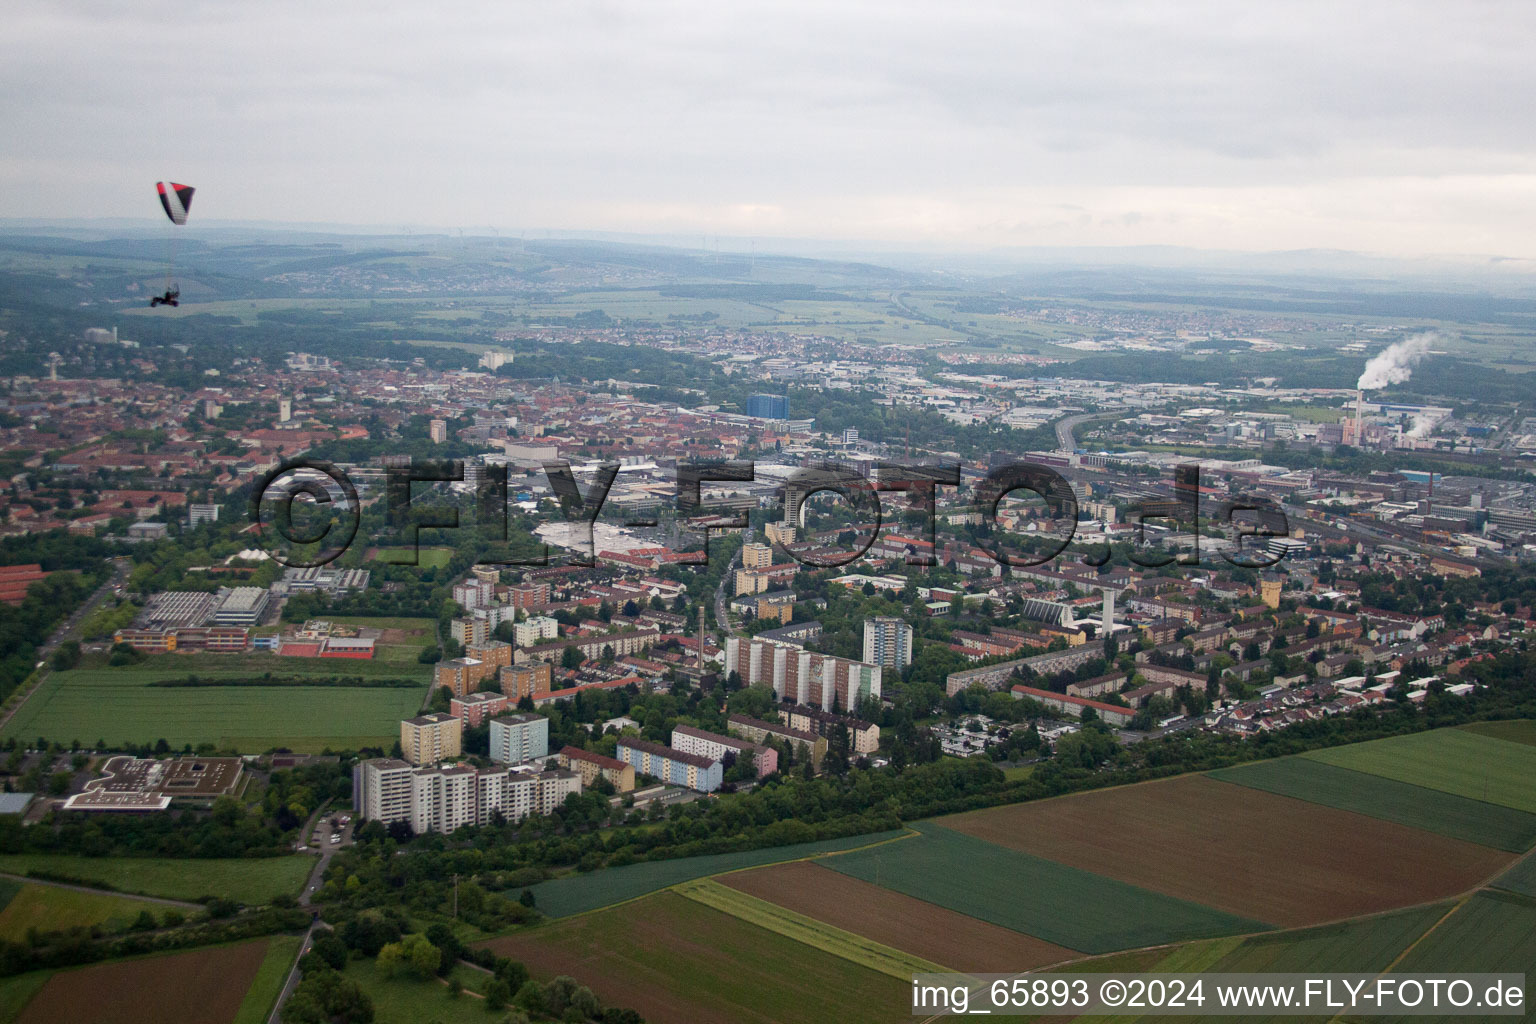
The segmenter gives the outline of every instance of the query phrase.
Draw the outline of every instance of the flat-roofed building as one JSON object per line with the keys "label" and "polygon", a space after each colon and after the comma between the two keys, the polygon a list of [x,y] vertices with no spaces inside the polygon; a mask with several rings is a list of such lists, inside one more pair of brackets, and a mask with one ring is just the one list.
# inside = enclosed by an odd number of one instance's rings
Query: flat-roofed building
{"label": "flat-roofed building", "polygon": [[505,694],[485,691],[480,691],[460,697],[453,697],[450,702],[450,713],[463,722],[466,728],[478,727],[485,720],[508,710],[512,702]]}
{"label": "flat-roofed building", "polygon": [[553,676],[553,666],[547,662],[530,662],[519,665],[502,666],[498,671],[498,679],[502,692],[514,703],[525,697],[532,697],[549,692],[552,688]]}
{"label": "flat-roofed building", "polygon": [[541,715],[523,713],[495,717],[490,720],[489,750],[491,759],[499,763],[516,764],[548,756],[548,719]]}
{"label": "flat-roofed building", "polygon": [[463,696],[476,690],[480,682],[486,676],[485,665],[477,659],[467,658],[457,658],[438,662],[434,667],[434,688],[445,686],[449,688],[453,696]]}
{"label": "flat-roofed building", "polygon": [[536,772],[505,768],[480,770],[468,765],[417,768],[397,759],[372,759],[354,766],[353,804],[360,818],[387,823],[404,822],[417,834],[430,831],[448,834],[465,825],[486,824],[498,817],[514,823],[532,815],[553,813],[569,795],[582,791],[581,775],[567,769]]}
{"label": "flat-roofed building", "polygon": [[899,670],[912,662],[913,643],[913,630],[910,624],[900,618],[883,616],[864,620],[863,626],[863,659],[865,663]]}
{"label": "flat-roofed building", "polygon": [[463,721],[447,713],[430,713],[414,718],[401,721],[400,743],[405,760],[416,765],[429,764],[461,756]]}
{"label": "flat-roofed building", "polygon": [[516,623],[513,628],[514,644],[518,647],[529,647],[545,641],[559,639],[559,624],[556,619],[546,616],[533,616],[522,622]]}
{"label": "flat-roofed building", "polygon": [[756,719],[741,715],[730,715],[727,721],[731,731],[759,744],[764,744],[771,738],[786,743],[798,762],[809,756],[815,768],[819,768],[828,746],[826,738],[810,731],[796,729],[786,724]]}
{"label": "flat-roofed building", "polygon": [[453,618],[450,624],[451,637],[462,646],[466,646],[483,643],[490,638],[492,627],[487,619],[473,618]]}
{"label": "flat-roofed building", "polygon": [[793,729],[829,738],[837,728],[842,728],[848,731],[851,751],[859,755],[868,755],[878,751],[880,732],[877,724],[807,706],[789,705],[781,711],[787,724]]}
{"label": "flat-roofed building", "polygon": [[270,592],[264,587],[236,587],[223,594],[211,616],[210,622],[215,625],[248,627],[256,625],[270,602]]}

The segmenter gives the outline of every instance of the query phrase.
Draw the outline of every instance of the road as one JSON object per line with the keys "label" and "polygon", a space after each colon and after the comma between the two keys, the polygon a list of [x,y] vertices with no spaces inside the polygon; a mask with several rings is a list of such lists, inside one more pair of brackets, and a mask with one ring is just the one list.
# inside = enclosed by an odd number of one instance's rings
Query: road
{"label": "road", "polygon": [[1059,420],[1054,427],[1056,435],[1058,450],[1065,452],[1073,452],[1077,446],[1073,431],[1076,426],[1086,421],[1094,418],[1094,414],[1078,414]]}
{"label": "road", "polygon": [[[341,827],[344,842],[332,845],[328,840],[329,832],[328,817],[348,812],[323,806],[310,817],[301,833],[307,843],[320,854],[298,899],[300,907],[309,907],[314,894],[322,883],[324,874],[334,853],[351,843],[352,833],[357,823],[356,819]],[[330,926],[316,919],[305,934],[294,963],[269,1017],[269,1024],[280,1024],[281,1010],[300,981],[298,961],[312,947],[317,931],[330,931]]]}
{"label": "road", "polygon": [[4,728],[32,695],[52,670],[46,664],[47,660],[60,645],[70,639],[78,639],[78,629],[84,619],[98,608],[110,597],[115,597],[115,590],[124,584],[132,568],[132,561],[124,555],[112,560],[113,570],[111,577],[86,599],[76,610],[66,617],[44,643],[37,648],[37,658],[42,665],[32,678],[31,684],[12,708],[0,716],[0,729]]}
{"label": "road", "polygon": [[738,563],[742,555],[738,548],[721,579],[714,597],[714,610],[716,621],[722,633],[722,645],[725,638],[734,635],[736,631],[730,621],[726,595],[728,587],[735,577],[732,568]]}

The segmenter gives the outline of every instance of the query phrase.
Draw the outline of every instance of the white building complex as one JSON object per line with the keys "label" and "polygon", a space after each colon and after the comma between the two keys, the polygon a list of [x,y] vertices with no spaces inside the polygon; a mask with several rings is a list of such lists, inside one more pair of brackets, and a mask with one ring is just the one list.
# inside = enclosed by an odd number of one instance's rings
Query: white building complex
{"label": "white building complex", "polygon": [[580,775],[566,769],[538,772],[501,769],[482,771],[466,764],[421,769],[397,759],[372,759],[354,766],[353,801],[359,818],[386,823],[405,822],[418,834],[430,831],[448,834],[465,825],[489,823],[498,812],[503,819],[516,822],[532,815],[552,813],[570,794],[582,792]]}

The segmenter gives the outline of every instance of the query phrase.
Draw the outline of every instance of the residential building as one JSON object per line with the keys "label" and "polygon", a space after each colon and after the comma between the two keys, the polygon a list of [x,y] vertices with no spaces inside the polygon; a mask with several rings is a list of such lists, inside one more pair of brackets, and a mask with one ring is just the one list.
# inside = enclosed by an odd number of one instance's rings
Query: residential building
{"label": "residential building", "polygon": [[188,525],[194,527],[205,522],[218,522],[221,510],[221,506],[209,503],[189,503],[187,507],[188,515]]}
{"label": "residential building", "polygon": [[474,728],[482,724],[486,719],[507,711],[513,702],[505,694],[481,691],[450,699],[450,714],[462,721],[465,728]]}
{"label": "residential building", "polygon": [[882,667],[805,650],[796,643],[770,640],[762,637],[748,638],[732,636],[726,642],[724,670],[735,671],[747,684],[770,683],[779,700],[814,705],[829,710],[848,710],[856,708],[861,700],[877,700],[881,697]]}
{"label": "residential building", "polygon": [[1090,709],[1097,713],[1098,717],[1111,726],[1120,727],[1128,726],[1134,714],[1132,709],[1027,686],[1015,685],[1010,689],[1015,699],[1030,698],[1054,710],[1080,717],[1085,710]]}
{"label": "residential building", "polygon": [[490,756],[493,761],[506,764],[516,764],[548,756],[548,719],[544,716],[525,713],[495,717],[490,722]]}
{"label": "residential building", "polygon": [[773,549],[769,544],[748,543],[741,546],[742,565],[746,568],[753,569],[765,568],[773,564]]}
{"label": "residential building", "polygon": [[532,815],[549,814],[559,807],[569,795],[582,791],[581,775],[568,769],[537,772],[503,768],[481,771],[465,764],[419,769],[397,759],[374,759],[358,763],[353,769],[353,799],[358,818],[391,824],[402,821],[418,834],[430,831],[448,834],[465,825],[487,824],[499,816],[504,820],[518,822]]}
{"label": "residential building", "polygon": [[850,742],[850,750],[857,755],[867,755],[875,753],[879,746],[880,729],[876,724],[806,706],[788,705],[781,712],[788,726],[792,729],[830,738],[836,729],[843,728],[847,730]]}
{"label": "residential building", "polygon": [[637,775],[650,775],[667,784],[680,786],[702,792],[714,792],[722,783],[723,767],[720,761],[698,755],[685,753],[662,745],[627,737],[619,741],[617,752],[618,759],[632,766]]}
{"label": "residential building", "polygon": [[755,743],[763,744],[772,737],[787,743],[797,763],[809,757],[815,767],[819,767],[827,749],[827,739],[813,732],[796,729],[782,723],[766,721],[740,715],[730,715],[728,719],[728,728]]}
{"label": "residential building", "polygon": [[450,624],[450,630],[452,638],[463,646],[483,643],[490,638],[492,628],[487,619],[465,618],[453,618]]}
{"label": "residential building", "polygon": [[882,616],[865,620],[863,626],[863,662],[887,668],[901,669],[912,662],[913,630],[910,624],[899,618]]}
{"label": "residential building", "polygon": [[565,746],[558,754],[558,762],[561,767],[576,772],[581,778],[583,788],[590,788],[598,777],[606,779],[618,793],[631,792],[635,787],[635,771],[632,765],[620,760],[601,755],[572,746]]}
{"label": "residential building", "polygon": [[751,759],[756,777],[761,778],[777,771],[777,751],[771,747],[758,745],[739,739],[681,725],[673,727],[671,738],[672,749],[724,762],[730,754],[735,762]]}
{"label": "residential building", "polygon": [[432,443],[438,444],[445,443],[447,439],[447,424],[445,420],[439,419],[432,419],[429,424],[429,436]]}
{"label": "residential building", "polygon": [[498,679],[502,692],[514,703],[525,697],[533,697],[550,691],[553,680],[553,666],[546,662],[532,662],[519,665],[505,666],[498,670]]}
{"label": "residential building", "polygon": [[755,418],[787,420],[789,416],[789,405],[787,396],[768,394],[753,394],[748,397],[746,412],[747,416]]}
{"label": "residential building", "polygon": [[404,759],[414,765],[429,764],[461,756],[463,722],[452,714],[444,713],[430,713],[425,715],[401,721],[400,744]]}
{"label": "residential building", "polygon": [[434,667],[434,688],[446,686],[450,689],[453,696],[463,696],[476,690],[481,680],[487,675],[486,666],[477,659],[464,658],[439,661]]}
{"label": "residential building", "polygon": [[544,616],[535,616],[514,625],[514,644],[518,647],[527,647],[536,645],[544,641],[559,639],[559,623],[555,618]]}

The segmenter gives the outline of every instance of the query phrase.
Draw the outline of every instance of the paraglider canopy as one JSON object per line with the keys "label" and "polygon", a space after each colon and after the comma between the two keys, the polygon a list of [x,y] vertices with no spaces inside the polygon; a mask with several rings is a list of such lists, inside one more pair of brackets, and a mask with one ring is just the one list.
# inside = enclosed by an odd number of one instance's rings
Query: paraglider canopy
{"label": "paraglider canopy", "polygon": [[191,186],[163,181],[157,183],[157,189],[162,207],[173,224],[182,225],[186,223],[191,202],[195,189]]}

